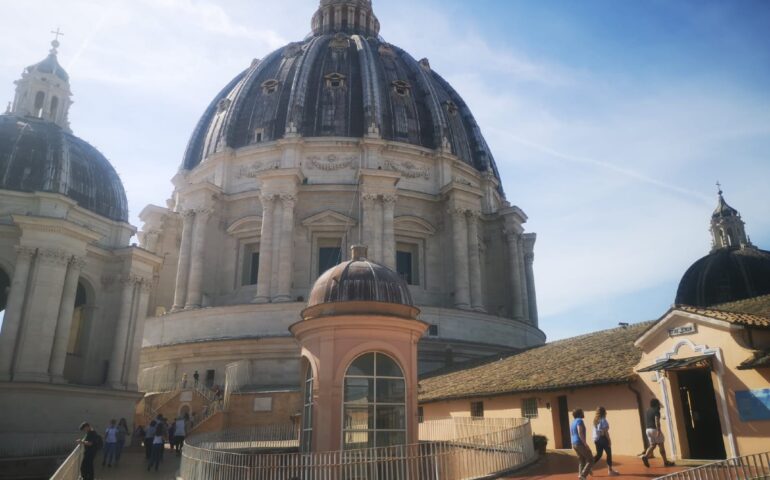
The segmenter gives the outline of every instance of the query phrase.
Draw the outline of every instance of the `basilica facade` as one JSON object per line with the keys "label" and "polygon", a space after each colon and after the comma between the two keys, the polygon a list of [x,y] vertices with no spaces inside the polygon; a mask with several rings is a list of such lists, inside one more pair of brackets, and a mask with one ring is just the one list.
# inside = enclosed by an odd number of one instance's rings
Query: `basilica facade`
{"label": "basilica facade", "polygon": [[140,385],[148,392],[196,373],[209,386],[226,384],[228,364],[245,360],[250,366],[249,384],[257,389],[299,385],[299,347],[288,331],[306,304],[310,288],[321,274],[343,261],[351,244],[367,245],[370,259],[399,272],[429,327],[419,346],[419,371],[425,372],[471,359],[541,345],[546,338],[539,328],[533,269],[535,234],[525,232],[526,214],[506,198],[494,158],[472,114],[460,95],[433,69],[427,59],[419,60],[379,37],[379,23],[368,0],[323,0],[312,20],[312,35],[252,62],[213,99],[192,134],[167,205],[146,207],[141,213],[140,246],[163,260],[151,298],[141,357]]}

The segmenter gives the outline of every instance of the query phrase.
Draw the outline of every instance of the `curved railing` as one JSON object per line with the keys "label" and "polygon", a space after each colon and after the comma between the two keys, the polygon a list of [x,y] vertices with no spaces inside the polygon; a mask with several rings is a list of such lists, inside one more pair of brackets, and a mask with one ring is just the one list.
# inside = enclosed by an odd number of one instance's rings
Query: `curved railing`
{"label": "curved railing", "polygon": [[[533,446],[529,421],[525,419],[482,419],[461,418],[427,421],[419,425],[419,444],[357,450],[314,453],[297,453],[298,442],[295,427],[290,425],[211,433],[190,437],[185,443],[179,476],[185,480],[334,480],[339,479],[394,480],[443,480],[479,478],[513,470],[529,464],[537,458]],[[288,453],[274,453],[282,450],[294,450]]]}

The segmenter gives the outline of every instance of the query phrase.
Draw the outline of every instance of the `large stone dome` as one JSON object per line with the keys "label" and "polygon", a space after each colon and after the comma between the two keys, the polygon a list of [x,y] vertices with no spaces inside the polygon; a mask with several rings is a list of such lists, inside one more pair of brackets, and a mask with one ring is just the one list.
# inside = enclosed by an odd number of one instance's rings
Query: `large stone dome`
{"label": "large stone dome", "polygon": [[121,180],[111,164],[98,150],[83,140],[71,134],[55,123],[38,118],[5,114],[0,116],[0,189],[28,192],[46,192],[62,194],[76,201],[79,206],[112,220],[123,222],[128,220],[127,198]]}
{"label": "large stone dome", "polygon": [[721,248],[698,260],[686,271],[679,284],[675,303],[703,307],[740,300],[770,293],[770,252],[750,247]]}
{"label": "large stone dome", "polygon": [[320,137],[359,137],[372,136],[431,149],[444,149],[480,171],[489,171],[500,178],[492,155],[469,108],[457,92],[438,74],[432,70],[427,59],[417,61],[410,54],[378,37],[379,24],[371,11],[371,2],[361,0],[323,1],[313,20],[313,34],[304,41],[292,43],[258,60],[232,80],[213,100],[196,127],[187,148],[182,166],[186,170],[193,169],[211,155],[227,148],[237,148],[276,140],[289,136]]}

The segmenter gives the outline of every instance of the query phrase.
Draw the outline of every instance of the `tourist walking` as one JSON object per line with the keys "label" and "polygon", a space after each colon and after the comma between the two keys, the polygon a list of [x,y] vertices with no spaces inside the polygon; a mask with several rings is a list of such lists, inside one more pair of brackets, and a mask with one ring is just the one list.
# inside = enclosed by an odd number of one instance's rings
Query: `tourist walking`
{"label": "tourist walking", "polygon": [[189,430],[191,425],[189,415],[190,414],[186,413],[184,415],[178,418],[175,423],[174,438],[174,442],[173,444],[177,452],[177,456],[180,456],[184,441],[186,435]]}
{"label": "tourist walking", "polygon": [[118,437],[118,429],[116,419],[111,419],[109,427],[105,430],[104,443],[104,450],[102,466],[111,467],[116,461],[116,457]]}
{"label": "tourist walking", "polygon": [[575,409],[572,413],[574,419],[570,427],[572,446],[579,458],[579,480],[585,480],[588,475],[591,474],[594,461],[593,455],[586,441],[586,429],[584,421],[584,413],[582,409]]}
{"label": "tourist walking", "polygon": [[78,441],[83,447],[83,455],[81,463],[80,470],[82,480],[94,480],[94,461],[98,448],[99,438],[97,433],[92,428],[88,422],[83,422],[78,429],[85,434],[83,438]]}
{"label": "tourist walking", "polygon": [[650,408],[646,410],[645,417],[646,434],[650,445],[642,457],[642,461],[646,467],[650,467],[649,458],[652,454],[656,446],[658,447],[665,467],[674,466],[675,464],[667,459],[664,443],[665,438],[662,432],[661,423],[661,409],[663,408],[657,398],[653,398],[650,402]]}
{"label": "tourist walking", "polygon": [[596,449],[596,454],[594,458],[594,463],[598,462],[604,452],[606,452],[608,471],[609,476],[615,476],[619,475],[617,471],[613,470],[612,465],[612,460],[611,441],[609,431],[609,424],[606,418],[606,409],[600,406],[596,411],[593,423],[593,439]]}
{"label": "tourist walking", "polygon": [[145,433],[144,442],[145,451],[146,459],[149,463],[150,457],[151,459],[152,446],[154,438],[157,425],[157,420],[152,420],[149,425]]}
{"label": "tourist walking", "polygon": [[115,460],[114,464],[117,468],[124,447],[129,433],[127,422],[125,418],[121,418],[118,423],[117,428],[117,442],[115,456]]}
{"label": "tourist walking", "polygon": [[154,465],[155,471],[157,471],[161,462],[164,448],[166,431],[165,428],[165,423],[161,421],[156,424],[152,445],[152,449],[150,459],[148,463],[147,470],[149,472]]}

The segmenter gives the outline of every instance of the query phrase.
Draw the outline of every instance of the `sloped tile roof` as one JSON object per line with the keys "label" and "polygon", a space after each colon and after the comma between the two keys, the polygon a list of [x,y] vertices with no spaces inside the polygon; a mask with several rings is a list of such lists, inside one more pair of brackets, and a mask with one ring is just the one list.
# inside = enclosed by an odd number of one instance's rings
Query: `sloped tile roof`
{"label": "sloped tile roof", "polygon": [[476,397],[519,392],[551,390],[603,384],[623,383],[629,381],[635,374],[633,370],[641,358],[641,351],[632,345],[637,338],[655,322],[643,322],[626,327],[596,332],[554,342],[503,358],[445,373],[433,374],[420,380],[418,400],[422,403],[450,399]]}
{"label": "sloped tile roof", "polygon": [[761,316],[770,317],[770,295],[764,295],[714,306],[713,308],[724,311],[761,315]]}
{"label": "sloped tile roof", "polygon": [[[751,313],[746,313],[735,311],[730,311],[722,310],[723,306],[718,306],[714,308],[702,308],[683,305],[678,305],[674,309],[728,322],[734,324],[753,327],[766,328],[770,328],[770,316],[759,315]],[[725,304],[729,306],[734,304]]]}

